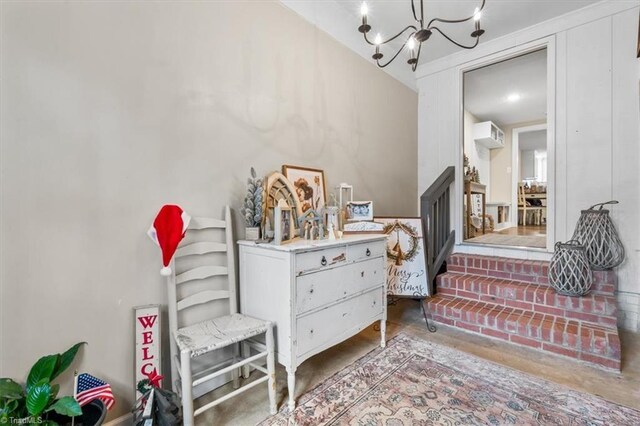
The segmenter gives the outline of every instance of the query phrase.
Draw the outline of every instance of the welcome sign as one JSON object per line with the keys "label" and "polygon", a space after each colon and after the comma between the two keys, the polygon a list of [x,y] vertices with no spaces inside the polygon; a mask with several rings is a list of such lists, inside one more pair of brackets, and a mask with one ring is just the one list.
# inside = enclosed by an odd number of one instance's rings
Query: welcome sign
{"label": "welcome sign", "polygon": [[135,371],[136,401],[142,394],[137,390],[137,385],[140,380],[147,379],[149,374],[155,371],[157,374],[161,374],[161,336],[160,313],[160,305],[147,305],[145,306],[134,307],[135,316]]}
{"label": "welcome sign", "polygon": [[420,218],[384,218],[375,218],[375,221],[384,225],[384,233],[388,235],[387,244],[387,295],[411,297],[426,297],[428,293],[427,278],[424,253],[424,245]]}

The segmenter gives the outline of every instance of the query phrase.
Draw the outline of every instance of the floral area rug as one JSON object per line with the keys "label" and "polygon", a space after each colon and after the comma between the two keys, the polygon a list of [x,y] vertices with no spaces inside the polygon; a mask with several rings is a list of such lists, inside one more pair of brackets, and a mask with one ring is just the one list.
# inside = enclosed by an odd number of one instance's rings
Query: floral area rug
{"label": "floral area rug", "polygon": [[301,397],[295,410],[291,412],[284,406],[280,413],[264,421],[260,425],[382,425],[386,426],[421,425],[640,425],[640,411],[621,406],[592,395],[581,393],[475,357],[456,350],[400,334],[391,340],[385,349],[376,349],[328,379]]}

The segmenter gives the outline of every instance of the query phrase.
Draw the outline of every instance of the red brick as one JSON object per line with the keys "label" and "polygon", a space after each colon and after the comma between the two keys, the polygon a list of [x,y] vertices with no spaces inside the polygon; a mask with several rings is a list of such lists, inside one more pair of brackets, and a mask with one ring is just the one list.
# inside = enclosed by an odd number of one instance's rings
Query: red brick
{"label": "red brick", "polygon": [[608,350],[606,333],[600,330],[593,330],[593,353],[600,355],[608,355]]}
{"label": "red brick", "polygon": [[616,333],[607,333],[608,346],[609,350],[609,355],[614,358],[620,359],[621,355],[621,349],[619,337]]}
{"label": "red brick", "polygon": [[516,335],[511,335],[510,340],[514,343],[523,345],[535,348],[541,348],[542,345],[541,342],[536,340]]}
{"label": "red brick", "polygon": [[480,333],[480,327],[476,325],[460,321],[456,321],[456,326],[473,332]]}
{"label": "red brick", "polygon": [[557,302],[557,298],[562,296],[561,295],[557,295],[555,292],[547,290],[545,293],[545,304],[548,306],[562,306],[561,304]]}
{"label": "red brick", "polygon": [[460,297],[468,299],[477,300],[479,297],[477,293],[475,293],[463,290],[457,290],[457,294],[459,298]]}
{"label": "red brick", "polygon": [[602,366],[616,370],[620,370],[620,366],[621,364],[620,360],[607,358],[583,352],[580,355],[580,359],[591,363],[598,364]]}
{"label": "red brick", "polygon": [[508,299],[505,301],[507,306],[518,308],[526,310],[532,310],[533,305],[531,303],[518,301],[519,300],[508,300]]}
{"label": "red brick", "polygon": [[565,315],[569,318],[574,318],[579,320],[593,322],[598,324],[600,316],[596,315],[582,312],[578,312],[567,310]]}
{"label": "red brick", "polygon": [[511,279],[511,273],[507,271],[492,271],[491,274],[491,276],[498,278],[505,279]]}
{"label": "red brick", "polygon": [[511,278],[514,280],[516,280],[524,282],[533,283],[537,282],[537,280],[535,276],[529,275],[524,274],[512,273]]}
{"label": "red brick", "polygon": [[437,293],[443,295],[456,296],[456,290],[454,289],[444,287],[440,287],[437,289]]}
{"label": "red brick", "polygon": [[485,270],[477,268],[467,268],[467,273],[482,276],[487,276],[487,270]]}
{"label": "red brick", "polygon": [[481,333],[486,335],[504,340],[509,340],[509,334],[496,330],[489,328],[482,328]]}
{"label": "red brick", "polygon": [[565,311],[562,309],[536,304],[535,306],[534,304],[534,311],[539,312],[546,313],[558,316],[564,316]]}
{"label": "red brick", "polygon": [[537,283],[541,284],[542,285],[549,285],[548,277],[544,276],[538,276],[537,279]]}
{"label": "red brick", "polygon": [[547,343],[543,343],[542,348],[543,350],[555,353],[561,355],[573,358],[578,359],[578,352],[572,349]]}
{"label": "red brick", "polygon": [[606,317],[599,317],[598,323],[612,328],[617,326],[617,322],[616,318]]}
{"label": "red brick", "polygon": [[588,328],[583,325],[580,330],[580,335],[581,347],[582,351],[591,351],[592,345],[593,330],[589,328]]}

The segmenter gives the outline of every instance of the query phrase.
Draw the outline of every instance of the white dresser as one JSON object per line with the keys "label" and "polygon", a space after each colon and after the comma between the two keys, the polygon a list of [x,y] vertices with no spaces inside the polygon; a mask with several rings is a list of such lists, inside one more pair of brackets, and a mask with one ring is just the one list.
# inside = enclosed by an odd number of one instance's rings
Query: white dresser
{"label": "white dresser", "polygon": [[257,244],[251,241],[239,241],[240,287],[240,309],[243,314],[275,322],[277,359],[288,371],[289,408],[294,409],[295,372],[298,366],[308,358],[353,336],[376,321],[380,321],[381,337],[381,347],[385,346],[386,296],[386,235],[370,235],[346,236],[339,240],[306,241],[300,240],[285,245]]}

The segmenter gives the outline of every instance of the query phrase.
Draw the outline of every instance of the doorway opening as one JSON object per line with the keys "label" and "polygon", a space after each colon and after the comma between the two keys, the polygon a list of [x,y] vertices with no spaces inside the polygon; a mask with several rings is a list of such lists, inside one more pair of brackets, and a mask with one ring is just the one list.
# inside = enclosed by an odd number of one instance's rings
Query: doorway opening
{"label": "doorway opening", "polygon": [[547,220],[549,216],[547,198],[548,171],[547,80],[547,48],[538,50],[466,71],[463,76],[463,175],[463,241],[467,243],[543,250],[547,248]]}

